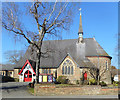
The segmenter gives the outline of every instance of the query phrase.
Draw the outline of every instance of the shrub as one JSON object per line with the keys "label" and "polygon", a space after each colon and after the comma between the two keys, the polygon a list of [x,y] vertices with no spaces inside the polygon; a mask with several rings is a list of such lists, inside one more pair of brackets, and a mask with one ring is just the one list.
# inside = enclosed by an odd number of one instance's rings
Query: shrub
{"label": "shrub", "polygon": [[83,85],[88,85],[89,83],[89,81],[88,80],[84,80]]}
{"label": "shrub", "polygon": [[80,83],[79,80],[76,80],[76,84],[79,84]]}
{"label": "shrub", "polygon": [[2,76],[2,82],[14,82],[15,81],[14,78],[7,76]]}
{"label": "shrub", "polygon": [[69,82],[69,81],[66,76],[59,76],[56,81],[60,84],[68,84]]}
{"label": "shrub", "polygon": [[92,78],[93,79],[89,79],[89,85],[97,85],[97,81],[96,80]]}
{"label": "shrub", "polygon": [[120,84],[120,82],[113,81],[113,85],[115,86],[119,86],[117,85]]}
{"label": "shrub", "polygon": [[99,83],[101,84],[99,85],[103,86],[107,86],[107,84],[103,81]]}
{"label": "shrub", "polygon": [[15,82],[19,82],[19,79],[18,78],[14,78]]}

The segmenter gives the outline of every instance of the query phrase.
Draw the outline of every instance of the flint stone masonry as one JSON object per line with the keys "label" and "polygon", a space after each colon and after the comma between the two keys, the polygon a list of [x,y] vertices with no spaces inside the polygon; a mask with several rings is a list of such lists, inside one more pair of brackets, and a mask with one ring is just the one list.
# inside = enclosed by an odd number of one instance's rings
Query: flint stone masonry
{"label": "flint stone masonry", "polygon": [[82,85],[76,86],[64,86],[50,85],[45,85],[35,84],[34,91],[34,95],[44,96],[42,95],[47,96],[51,96],[49,95],[53,96],[52,95],[54,96],[55,95],[92,95],[99,94],[101,90],[101,86],[80,86]]}

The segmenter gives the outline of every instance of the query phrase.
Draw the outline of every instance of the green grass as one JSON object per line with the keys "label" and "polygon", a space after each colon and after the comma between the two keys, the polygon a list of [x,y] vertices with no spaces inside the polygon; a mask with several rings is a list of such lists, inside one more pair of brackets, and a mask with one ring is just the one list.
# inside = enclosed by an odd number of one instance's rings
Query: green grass
{"label": "green grass", "polygon": [[28,92],[32,94],[34,94],[34,88],[32,88],[28,87]]}

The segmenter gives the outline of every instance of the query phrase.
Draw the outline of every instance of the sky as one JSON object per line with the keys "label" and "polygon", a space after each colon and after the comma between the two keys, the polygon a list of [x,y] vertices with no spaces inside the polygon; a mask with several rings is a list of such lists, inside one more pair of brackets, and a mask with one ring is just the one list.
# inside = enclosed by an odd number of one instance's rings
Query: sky
{"label": "sky", "polygon": [[[83,33],[83,37],[86,38],[91,38],[95,37],[96,40],[102,47],[112,58],[111,65],[118,67],[117,56],[116,57],[117,50],[116,52],[118,37],[117,39],[118,31],[118,3],[116,2],[84,2],[80,3],[80,8],[82,9],[81,14],[82,12],[82,17]],[[15,50],[26,50],[28,45],[24,38],[20,41],[19,42],[16,40],[14,38],[11,34],[4,29],[2,27],[2,57],[2,62],[0,62],[4,64],[7,63],[7,60],[4,54],[6,51]],[[62,39],[77,39],[78,37],[79,19],[79,9],[76,13],[75,18],[74,16],[73,22],[70,28],[70,31],[67,32],[65,31],[62,32]],[[33,28],[32,26],[31,28]]]}

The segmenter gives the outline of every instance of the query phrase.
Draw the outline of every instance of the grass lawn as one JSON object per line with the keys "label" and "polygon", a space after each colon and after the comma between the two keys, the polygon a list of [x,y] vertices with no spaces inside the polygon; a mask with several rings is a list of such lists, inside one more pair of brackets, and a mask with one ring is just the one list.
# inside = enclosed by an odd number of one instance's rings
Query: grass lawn
{"label": "grass lawn", "polygon": [[28,87],[28,91],[30,94],[34,94],[34,88]]}

